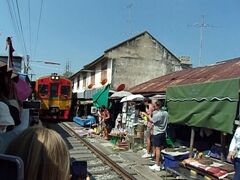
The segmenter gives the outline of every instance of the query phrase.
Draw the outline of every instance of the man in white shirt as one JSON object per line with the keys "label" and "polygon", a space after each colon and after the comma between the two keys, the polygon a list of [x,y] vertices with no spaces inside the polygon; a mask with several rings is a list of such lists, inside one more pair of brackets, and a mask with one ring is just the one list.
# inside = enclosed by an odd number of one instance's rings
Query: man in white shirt
{"label": "man in white shirt", "polygon": [[240,126],[238,126],[232,139],[231,142],[229,149],[229,153],[227,158],[228,160],[229,161],[233,161],[234,163],[235,172],[234,179],[232,180],[240,180]]}

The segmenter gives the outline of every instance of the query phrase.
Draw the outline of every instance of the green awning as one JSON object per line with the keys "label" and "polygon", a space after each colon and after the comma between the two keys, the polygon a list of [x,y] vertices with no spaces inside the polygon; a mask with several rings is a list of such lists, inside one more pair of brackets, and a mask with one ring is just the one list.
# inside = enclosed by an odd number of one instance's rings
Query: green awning
{"label": "green awning", "polygon": [[110,86],[109,84],[104,87],[104,88],[93,95],[93,105],[96,107],[101,107],[103,105],[108,108],[108,104],[109,92]]}
{"label": "green awning", "polygon": [[237,105],[239,98],[239,79],[231,79],[227,80],[217,81],[211,82],[198,84],[175,86],[167,88],[167,97],[169,113],[169,123],[175,123],[198,127],[204,127],[217,130],[224,132],[232,133],[233,127],[234,122],[237,110]]}

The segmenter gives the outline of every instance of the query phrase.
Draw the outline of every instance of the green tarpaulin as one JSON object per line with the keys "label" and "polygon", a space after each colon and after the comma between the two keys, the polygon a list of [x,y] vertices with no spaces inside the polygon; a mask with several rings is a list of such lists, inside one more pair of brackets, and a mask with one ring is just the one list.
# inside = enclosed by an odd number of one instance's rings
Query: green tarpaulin
{"label": "green tarpaulin", "polygon": [[104,88],[93,95],[93,105],[96,107],[101,107],[103,105],[108,108],[108,104],[109,92],[110,86],[109,84],[104,87]]}
{"label": "green tarpaulin", "polygon": [[169,122],[172,123],[184,124],[190,126],[200,127],[204,127],[217,130],[224,132],[232,133],[234,121],[236,116],[237,107],[237,103],[239,98],[239,79],[232,79],[228,80],[224,80],[198,84],[175,86],[167,88],[167,97],[169,113]]}

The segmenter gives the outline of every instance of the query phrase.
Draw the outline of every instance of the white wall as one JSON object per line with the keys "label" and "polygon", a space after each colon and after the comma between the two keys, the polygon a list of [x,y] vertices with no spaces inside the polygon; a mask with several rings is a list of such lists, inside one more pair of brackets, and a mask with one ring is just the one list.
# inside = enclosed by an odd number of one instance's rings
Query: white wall
{"label": "white wall", "polygon": [[[78,77],[76,76],[73,81],[74,82],[73,91],[74,92],[81,92],[86,89],[88,89],[87,87],[91,82],[91,73],[88,73],[87,75],[86,84],[86,88],[83,88],[83,77],[84,76],[80,75],[80,79],[79,88],[77,88],[77,83]],[[102,87],[101,80],[101,63],[97,63],[99,64],[96,64],[95,69],[93,69],[95,72],[95,84],[93,88],[98,88]],[[108,82],[106,83],[111,83],[112,81],[112,64],[113,60],[111,58],[109,61],[108,59],[107,72],[107,78]]]}
{"label": "white wall", "polygon": [[112,81],[112,67],[113,59],[109,59],[111,60],[108,60],[107,76],[108,82],[109,83],[113,82]]}
{"label": "white wall", "polygon": [[101,86],[101,82],[100,84],[101,80],[101,65],[102,64],[98,63],[95,68],[95,84],[94,88],[102,87]]}

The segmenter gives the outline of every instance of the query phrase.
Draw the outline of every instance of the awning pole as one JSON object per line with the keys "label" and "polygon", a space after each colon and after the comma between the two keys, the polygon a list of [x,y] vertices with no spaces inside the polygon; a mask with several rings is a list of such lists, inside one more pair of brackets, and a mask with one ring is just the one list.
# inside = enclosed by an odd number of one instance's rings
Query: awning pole
{"label": "awning pole", "polygon": [[194,142],[195,132],[193,127],[191,127],[191,133],[190,146],[190,152],[189,157],[192,158],[193,156],[193,146]]}
{"label": "awning pole", "polygon": [[226,133],[221,132],[221,161],[224,162],[226,160],[224,154],[225,156],[225,147],[226,141],[225,143],[226,137]]}

